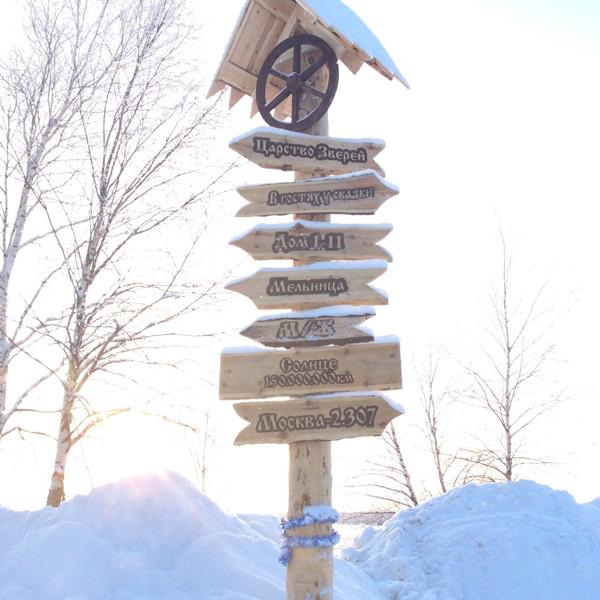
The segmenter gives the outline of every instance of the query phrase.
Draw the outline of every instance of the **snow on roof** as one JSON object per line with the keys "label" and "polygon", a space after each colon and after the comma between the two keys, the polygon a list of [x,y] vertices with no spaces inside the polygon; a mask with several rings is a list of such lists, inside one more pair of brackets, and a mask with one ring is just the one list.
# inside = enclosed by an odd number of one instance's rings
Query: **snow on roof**
{"label": "snow on roof", "polygon": [[408,83],[383,45],[361,18],[341,0],[296,0],[298,4],[317,17],[325,26],[344,38],[353,46],[361,49],[408,88]]}
{"label": "snow on roof", "polygon": [[363,20],[340,0],[247,0],[226,47],[224,55],[208,93],[209,97],[227,86],[231,87],[231,107],[245,95],[255,97],[256,77],[269,52],[284,39],[302,31],[321,37],[333,47],[339,59],[355,73],[364,62],[389,79],[396,78],[408,88],[408,83],[385,48]]}

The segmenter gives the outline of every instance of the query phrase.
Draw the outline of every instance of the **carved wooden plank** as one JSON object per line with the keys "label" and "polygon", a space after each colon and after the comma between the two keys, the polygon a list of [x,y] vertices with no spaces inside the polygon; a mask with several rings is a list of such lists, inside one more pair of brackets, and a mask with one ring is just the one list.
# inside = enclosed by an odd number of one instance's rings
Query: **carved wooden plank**
{"label": "carved wooden plank", "polygon": [[234,87],[231,87],[230,92],[229,109],[233,108],[245,95],[245,93],[239,90]]}
{"label": "carved wooden plank", "polygon": [[[223,66],[220,72],[220,77],[222,82],[238,89],[250,96],[254,97],[256,86],[256,75],[247,71],[239,66],[232,63],[226,62]],[[268,84],[268,93],[278,93],[279,89],[272,85]]]}
{"label": "carved wooden plank", "polygon": [[250,203],[239,210],[236,216],[245,217],[284,215],[296,213],[320,214],[374,214],[386,200],[398,194],[398,188],[385,180],[372,170],[365,170],[348,174],[294,182],[257,185],[240,187],[236,190]]}
{"label": "carved wooden plank", "polygon": [[210,97],[224,89],[226,85],[223,81],[218,80],[214,80],[216,81],[213,81],[207,93],[207,98],[211,98]]}
{"label": "carved wooden plank", "polygon": [[338,308],[270,315],[261,318],[239,333],[266,346],[277,347],[315,346],[329,344],[346,345],[344,344],[372,341],[373,335],[357,326],[376,314],[372,307],[356,309],[344,306],[343,309]]}
{"label": "carved wooden plank", "polygon": [[326,346],[308,349],[279,350],[229,349],[221,353],[220,384],[220,398],[226,400],[256,399],[289,395],[294,396],[320,393],[394,389],[401,388],[400,346],[396,339],[382,338],[372,342],[342,346]]}
{"label": "carved wooden plank", "polygon": [[373,159],[386,145],[382,140],[333,138],[287,131],[268,127],[260,127],[232,140],[228,146],[260,167],[287,170],[301,170],[319,174],[344,173],[364,169],[372,169],[384,175],[381,168]]}
{"label": "carved wooden plank", "polygon": [[249,422],[248,426],[239,433],[235,440],[235,445],[274,443],[292,443],[300,441],[332,441],[349,438],[380,435],[392,419],[403,414],[402,407],[394,404],[382,394],[374,393],[350,394],[337,394],[326,396],[311,396],[289,401],[261,402],[248,402],[234,405],[234,409],[240,417]]}
{"label": "carved wooden plank", "polygon": [[228,54],[228,60],[246,70],[252,72],[250,65],[254,56],[257,46],[259,46],[273,24],[273,14],[258,4],[253,1],[241,25],[238,36],[231,48]]}
{"label": "carved wooden plank", "polygon": [[367,284],[384,273],[388,265],[383,261],[359,261],[342,263],[317,263],[305,266],[286,268],[262,268],[251,276],[229,283],[225,288],[243,294],[250,298],[259,309],[276,309],[289,308],[302,310],[324,306],[345,305],[377,305],[388,304],[387,296],[381,291]]}
{"label": "carved wooden plank", "polygon": [[268,225],[262,224],[256,226],[245,234],[232,240],[231,244],[244,250],[256,260],[304,260],[315,261],[338,260],[358,260],[379,259],[391,261],[392,257],[387,250],[375,244],[390,233],[394,226],[388,224],[376,225],[346,225],[305,221],[298,221],[291,223]]}

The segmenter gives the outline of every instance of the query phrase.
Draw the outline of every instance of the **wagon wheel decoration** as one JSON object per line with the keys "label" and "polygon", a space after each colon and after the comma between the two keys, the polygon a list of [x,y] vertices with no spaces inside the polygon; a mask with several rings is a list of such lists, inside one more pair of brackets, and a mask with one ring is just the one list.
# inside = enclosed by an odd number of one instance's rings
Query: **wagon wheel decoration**
{"label": "wagon wheel decoration", "polygon": [[[316,36],[304,34],[289,38],[278,45],[270,52],[261,68],[257,79],[256,100],[259,111],[263,118],[269,125],[287,130],[302,131],[315,124],[324,116],[332,102],[337,89],[339,73],[336,54],[328,44]],[[277,118],[283,113],[291,117],[290,121]],[[288,104],[291,95],[291,110]]]}

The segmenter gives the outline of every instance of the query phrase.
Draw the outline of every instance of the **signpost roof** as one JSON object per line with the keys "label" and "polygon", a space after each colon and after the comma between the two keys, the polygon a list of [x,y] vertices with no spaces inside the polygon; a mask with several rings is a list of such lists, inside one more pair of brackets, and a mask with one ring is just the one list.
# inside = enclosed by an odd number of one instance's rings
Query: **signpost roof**
{"label": "signpost roof", "polygon": [[298,3],[316,18],[321,26],[326,28],[340,38],[347,49],[351,49],[359,55],[361,59],[389,79],[396,78],[408,88],[408,83],[383,45],[362,19],[341,0],[297,0]]}
{"label": "signpost roof", "polygon": [[259,70],[269,52],[279,43],[298,32],[306,32],[324,39],[334,50],[339,59],[355,74],[366,63],[390,80],[397,79],[408,88],[408,83],[385,48],[362,19],[340,0],[247,0],[227,46],[223,58],[208,94],[213,95],[227,86],[231,88],[231,106],[245,95],[255,97],[256,79]]}

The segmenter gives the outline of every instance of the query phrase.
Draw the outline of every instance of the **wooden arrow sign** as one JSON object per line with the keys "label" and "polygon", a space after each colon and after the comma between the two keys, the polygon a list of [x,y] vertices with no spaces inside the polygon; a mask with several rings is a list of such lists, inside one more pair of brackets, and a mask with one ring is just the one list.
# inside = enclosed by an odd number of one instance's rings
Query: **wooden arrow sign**
{"label": "wooden arrow sign", "polygon": [[232,140],[228,146],[249,160],[264,168],[268,168],[286,170],[308,171],[318,174],[344,173],[364,169],[372,169],[384,176],[384,172],[373,159],[385,146],[385,141],[372,139],[345,139],[305,134],[267,127],[260,127]]}
{"label": "wooden arrow sign", "polygon": [[294,396],[321,393],[369,390],[384,390],[401,388],[400,348],[397,339],[381,338],[373,342],[339,346],[328,346],[306,349],[280,350],[228,349],[221,354],[220,384],[220,398],[226,400],[256,399],[289,395]]}
{"label": "wooden arrow sign", "polygon": [[346,174],[294,182],[257,185],[240,187],[236,190],[250,203],[239,210],[236,216],[245,217],[284,215],[298,213],[316,214],[321,213],[332,214],[374,214],[385,201],[399,193],[398,188],[385,180],[372,170],[365,170]]}
{"label": "wooden arrow sign", "polygon": [[235,439],[235,445],[273,443],[291,443],[301,441],[332,441],[349,438],[380,435],[391,420],[404,412],[401,406],[393,404],[385,395],[376,393],[348,394],[340,394],[306,397],[297,400],[268,402],[254,402],[235,404],[234,408],[238,415],[250,423]]}
{"label": "wooden arrow sign", "polygon": [[341,345],[345,344],[372,341],[374,336],[357,326],[375,314],[374,308],[367,308],[353,309],[349,307],[334,307],[329,309],[325,308],[312,311],[296,312],[262,317],[239,333],[266,346],[282,347],[311,346],[330,344]]}
{"label": "wooden arrow sign", "polygon": [[284,308],[305,309],[345,304],[354,305],[378,305],[387,304],[388,300],[384,293],[367,284],[384,273],[388,267],[385,261],[359,261],[347,263],[316,263],[311,265],[288,268],[265,268],[248,277],[229,283],[225,288],[247,295],[259,309],[280,309]]}
{"label": "wooden arrow sign", "polygon": [[319,261],[334,260],[379,259],[391,261],[392,257],[388,251],[376,244],[393,230],[392,225],[345,225],[304,221],[276,225],[258,225],[240,237],[233,239],[230,243],[244,250],[257,260],[274,260],[278,259]]}

